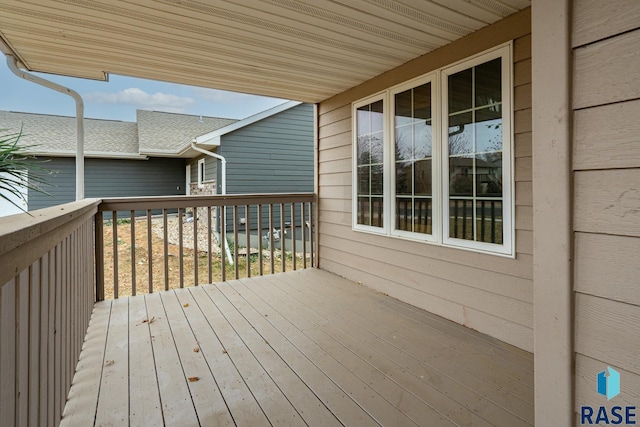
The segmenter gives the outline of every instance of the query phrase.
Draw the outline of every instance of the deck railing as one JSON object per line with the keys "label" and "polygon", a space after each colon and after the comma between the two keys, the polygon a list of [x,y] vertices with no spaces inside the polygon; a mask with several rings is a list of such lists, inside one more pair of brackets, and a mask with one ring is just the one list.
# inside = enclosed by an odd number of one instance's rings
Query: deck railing
{"label": "deck railing", "polygon": [[[123,279],[118,276],[119,260],[131,265],[128,278],[132,292],[154,292],[159,281],[158,290],[212,282],[242,275],[265,274],[272,272],[315,266],[317,255],[314,236],[315,194],[274,194],[268,195],[194,196],[85,200],[0,219],[0,425],[58,425],[71,384],[95,301],[105,299],[105,276],[111,275],[113,297],[118,297]],[[186,227],[192,227],[193,248],[186,248],[183,240]],[[192,282],[186,274],[187,254],[196,268],[192,270]],[[147,282],[143,289],[137,289],[136,282],[139,277]],[[214,259],[221,267],[219,277],[214,276]],[[213,253],[216,240],[221,242],[219,255]],[[173,230],[177,233],[177,244],[169,242]],[[119,248],[128,238],[130,251]],[[104,261],[110,249],[112,258],[108,265]],[[186,221],[186,211],[192,212],[192,220]],[[172,264],[178,268],[177,276],[173,275]],[[204,238],[204,244],[199,246],[199,236]],[[204,233],[198,225],[200,221],[204,226]],[[227,236],[231,240],[226,251]],[[172,222],[178,229],[170,230]],[[136,239],[142,231],[143,240]],[[122,233],[123,226],[129,233]],[[160,230],[158,237],[154,227]]]}
{"label": "deck railing", "polygon": [[0,219],[0,424],[9,426],[18,425],[58,425],[70,386],[93,308],[95,279],[93,250],[94,242],[94,218],[100,201],[95,199],[77,202]]}
{"label": "deck railing", "polygon": [[314,221],[315,197],[313,193],[298,194],[281,194],[159,197],[104,199],[100,205],[96,220],[96,250],[97,300],[127,295],[222,281],[232,278],[246,277],[315,266],[316,256],[313,225]]}

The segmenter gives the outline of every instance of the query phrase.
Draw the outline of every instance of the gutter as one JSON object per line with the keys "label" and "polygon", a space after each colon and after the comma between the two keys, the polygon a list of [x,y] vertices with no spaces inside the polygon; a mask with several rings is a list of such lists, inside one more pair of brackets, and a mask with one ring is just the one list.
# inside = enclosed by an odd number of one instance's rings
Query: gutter
{"label": "gutter", "polygon": [[13,55],[7,53],[7,64],[9,69],[18,77],[72,97],[76,104],[77,134],[76,159],[76,201],[84,199],[84,122],[84,104],[80,95],[75,91],[71,89],[26,72],[18,68],[18,59]]}
{"label": "gutter", "polygon": [[[107,159],[143,160],[149,160],[149,156],[143,155],[138,155],[131,153],[106,152],[94,151],[88,151],[84,152],[84,159],[92,158]],[[51,150],[49,151],[35,151],[29,152],[29,154],[38,157],[71,157],[75,152],[64,150]]]}

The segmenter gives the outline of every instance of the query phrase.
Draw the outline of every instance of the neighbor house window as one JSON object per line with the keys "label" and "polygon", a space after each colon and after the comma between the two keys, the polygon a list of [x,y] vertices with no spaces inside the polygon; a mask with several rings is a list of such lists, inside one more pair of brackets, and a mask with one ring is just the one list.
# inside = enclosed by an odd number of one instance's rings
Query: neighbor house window
{"label": "neighbor house window", "polygon": [[205,175],[205,158],[198,160],[198,188],[202,188],[204,187]]}
{"label": "neighbor house window", "polygon": [[511,127],[512,115],[511,46],[507,45],[394,87],[372,99],[354,103],[355,154],[354,163],[356,184],[355,190],[354,229],[364,226],[370,231],[440,244],[509,255],[513,255]]}

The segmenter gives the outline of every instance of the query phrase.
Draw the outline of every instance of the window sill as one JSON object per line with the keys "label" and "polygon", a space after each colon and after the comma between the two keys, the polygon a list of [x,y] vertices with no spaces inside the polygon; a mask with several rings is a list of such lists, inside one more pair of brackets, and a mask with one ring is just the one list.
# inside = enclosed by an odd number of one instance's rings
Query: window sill
{"label": "window sill", "polygon": [[[359,226],[352,226],[352,230],[355,232],[368,234],[386,238],[390,238],[410,242],[425,244],[435,247],[460,250],[468,252],[472,252],[485,255],[501,257],[501,258],[516,259],[516,253],[514,249],[509,253],[497,250],[486,249],[460,244],[448,242],[439,242],[431,235],[425,235],[425,237],[418,236],[414,237],[404,234],[399,234],[395,232],[388,233],[385,229],[377,229],[373,227]],[[515,241],[513,246],[515,249]]]}

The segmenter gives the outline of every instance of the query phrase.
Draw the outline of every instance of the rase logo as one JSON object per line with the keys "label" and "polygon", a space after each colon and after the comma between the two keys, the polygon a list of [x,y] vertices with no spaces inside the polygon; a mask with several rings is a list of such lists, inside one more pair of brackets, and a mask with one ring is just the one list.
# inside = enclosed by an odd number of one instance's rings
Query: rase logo
{"label": "rase logo", "polygon": [[[583,425],[636,425],[636,406],[613,406],[610,410],[604,406],[595,407],[591,406],[581,406],[580,423]],[[597,392],[610,400],[614,398],[620,394],[620,373],[608,366],[606,370],[597,374]]]}
{"label": "rase logo", "polygon": [[597,380],[597,389],[598,393],[602,395],[607,397],[607,400],[610,400],[615,397],[620,393],[620,374],[614,369],[608,366],[607,368],[609,375],[607,377],[605,371],[598,373]]}

